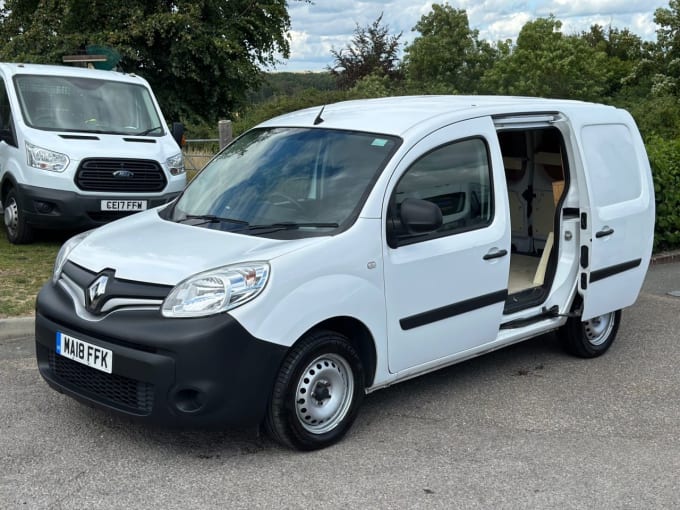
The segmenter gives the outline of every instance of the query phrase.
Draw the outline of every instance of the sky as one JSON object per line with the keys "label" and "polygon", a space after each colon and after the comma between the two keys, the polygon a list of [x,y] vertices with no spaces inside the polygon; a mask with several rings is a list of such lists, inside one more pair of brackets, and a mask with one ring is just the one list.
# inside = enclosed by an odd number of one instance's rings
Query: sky
{"label": "sky", "polygon": [[293,0],[289,0],[289,13],[291,17],[290,47],[291,51],[289,60],[275,67],[277,71],[320,71],[332,64],[331,49],[341,49],[350,42],[357,24],[362,27],[369,25],[383,12],[382,24],[390,27],[390,33],[395,34],[402,32],[401,43],[410,43],[418,34],[411,30],[421,17],[430,12],[432,3],[447,3],[454,8],[466,10],[471,28],[479,30],[481,38],[491,41],[510,39],[515,40],[521,28],[527,21],[552,14],[563,23],[562,33],[577,33],[588,29],[594,24],[619,28],[627,28],[647,40],[654,40],[656,28],[653,19],[654,11],[660,7],[668,7],[668,0],[514,0],[440,0],[436,2],[420,0],[313,0],[312,4]]}

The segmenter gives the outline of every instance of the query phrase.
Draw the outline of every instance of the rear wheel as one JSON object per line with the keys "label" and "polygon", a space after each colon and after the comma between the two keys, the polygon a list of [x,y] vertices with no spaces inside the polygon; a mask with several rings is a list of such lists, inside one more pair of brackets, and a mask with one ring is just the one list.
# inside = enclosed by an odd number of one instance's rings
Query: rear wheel
{"label": "rear wheel", "polygon": [[286,358],[276,380],[265,423],[268,432],[272,438],[287,446],[302,450],[314,450],[329,446],[340,440],[352,425],[364,396],[363,368],[359,356],[346,337],[331,331],[315,331],[303,337]]}
{"label": "rear wheel", "polygon": [[573,355],[584,358],[591,358],[599,356],[605,353],[614,341],[618,330],[621,318],[621,311],[617,310],[582,322],[579,317],[569,318],[567,322],[559,331],[559,335],[566,350]]}
{"label": "rear wheel", "polygon": [[33,229],[26,222],[25,216],[15,190],[11,188],[3,201],[4,213],[4,222],[9,242],[13,244],[27,244],[33,241]]}

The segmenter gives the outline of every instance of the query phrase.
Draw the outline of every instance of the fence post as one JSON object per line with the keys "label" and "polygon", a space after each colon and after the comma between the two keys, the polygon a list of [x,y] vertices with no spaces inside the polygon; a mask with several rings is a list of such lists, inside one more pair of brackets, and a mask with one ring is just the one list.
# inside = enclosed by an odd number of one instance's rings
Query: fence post
{"label": "fence post", "polygon": [[232,122],[229,120],[218,120],[218,126],[219,146],[220,150],[226,146],[232,139]]}

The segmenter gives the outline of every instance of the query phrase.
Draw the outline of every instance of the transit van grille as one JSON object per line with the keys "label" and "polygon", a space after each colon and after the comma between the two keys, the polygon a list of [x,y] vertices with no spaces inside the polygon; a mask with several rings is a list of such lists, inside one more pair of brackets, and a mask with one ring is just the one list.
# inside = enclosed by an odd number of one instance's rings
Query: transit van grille
{"label": "transit van grille", "polygon": [[166,187],[167,180],[161,166],[154,160],[120,159],[109,158],[105,159],[83,159],[79,166],[75,178],[75,183],[80,190],[87,191],[112,192],[160,192]]}
{"label": "transit van grille", "polygon": [[115,374],[108,374],[56,354],[52,349],[48,355],[49,366],[55,378],[60,381],[66,383],[75,390],[82,390],[85,396],[89,396],[101,402],[111,404],[145,415],[150,414],[153,406],[154,385]]}

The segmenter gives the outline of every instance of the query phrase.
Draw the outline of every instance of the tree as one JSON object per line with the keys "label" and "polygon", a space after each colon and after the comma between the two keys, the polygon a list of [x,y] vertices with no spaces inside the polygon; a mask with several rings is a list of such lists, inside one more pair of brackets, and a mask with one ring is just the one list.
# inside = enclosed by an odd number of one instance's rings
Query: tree
{"label": "tree", "polygon": [[372,24],[362,27],[357,24],[350,44],[340,50],[332,49],[331,54],[334,59],[334,66],[328,66],[328,70],[336,79],[338,87],[345,90],[353,87],[359,80],[370,75],[385,76],[398,81],[401,77],[398,54],[399,50],[399,40],[402,34],[390,35],[389,25],[382,25],[382,13]]}
{"label": "tree", "polygon": [[582,32],[580,37],[593,49],[606,54],[606,85],[603,93],[605,98],[628,97],[632,94],[637,95],[637,91],[631,88],[631,79],[634,75],[637,68],[643,60],[650,57],[650,44],[643,42],[641,38],[626,28],[620,30],[611,26],[605,27],[596,24],[591,26],[589,32]]}
{"label": "tree", "polygon": [[119,52],[122,58],[119,65],[124,71],[137,73],[149,81],[157,95],[165,114],[170,118],[193,119],[197,117],[210,121],[229,114],[244,98],[247,90],[260,82],[261,68],[275,65],[277,52],[285,58],[290,54],[287,33],[291,25],[285,0],[122,0],[6,0],[0,11],[0,60],[60,64],[63,56],[82,51],[90,44],[110,46]]}
{"label": "tree", "polygon": [[580,36],[565,36],[561,31],[561,22],[551,16],[547,18],[540,18],[526,23],[521,30],[516,43],[507,56],[497,62],[495,66],[484,75],[483,82],[484,86],[493,93],[516,95],[523,95],[590,100],[601,100],[607,85],[607,56],[604,52],[592,47]]}
{"label": "tree", "polygon": [[455,9],[448,5],[434,4],[430,13],[422,16],[413,30],[421,33],[405,50],[404,68],[410,88],[430,92],[478,93],[479,79],[494,64],[499,52],[484,40],[479,40],[479,31],[470,29],[466,10]]}

